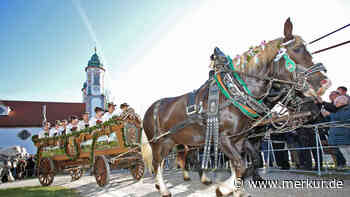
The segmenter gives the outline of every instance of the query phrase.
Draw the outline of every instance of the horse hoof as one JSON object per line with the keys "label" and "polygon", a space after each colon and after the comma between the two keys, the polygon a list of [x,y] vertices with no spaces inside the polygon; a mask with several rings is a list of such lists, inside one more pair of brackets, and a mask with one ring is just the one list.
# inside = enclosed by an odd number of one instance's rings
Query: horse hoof
{"label": "horse hoof", "polygon": [[217,188],[216,191],[216,196],[219,197],[223,197],[224,196],[221,192],[219,188]]}
{"label": "horse hoof", "polygon": [[166,195],[162,195],[162,197],[171,197],[172,196],[171,193],[170,193]]}
{"label": "horse hoof", "polygon": [[155,184],[155,188],[158,190],[160,190],[160,188],[158,184]]}
{"label": "horse hoof", "polygon": [[220,191],[219,186],[216,190],[216,196],[219,197],[229,196],[233,194],[233,192],[228,193],[230,194],[225,195]]}
{"label": "horse hoof", "polygon": [[202,184],[207,185],[211,185],[212,183],[212,181],[205,181],[203,182],[202,183]]}
{"label": "horse hoof", "polygon": [[184,177],[184,181],[191,181],[191,178],[187,177]]}

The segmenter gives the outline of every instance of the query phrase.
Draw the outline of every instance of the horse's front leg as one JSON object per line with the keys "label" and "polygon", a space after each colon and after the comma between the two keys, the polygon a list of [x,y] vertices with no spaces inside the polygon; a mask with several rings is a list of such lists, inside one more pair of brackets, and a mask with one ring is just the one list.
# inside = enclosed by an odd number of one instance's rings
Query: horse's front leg
{"label": "horse's front leg", "polygon": [[[189,181],[191,180],[189,174],[188,170],[186,168],[186,159],[188,154],[187,154],[189,150],[187,146],[186,145],[182,145],[184,146],[184,149],[179,151],[177,154],[177,159],[176,157],[177,165],[182,169],[183,173],[183,177],[184,181]],[[180,147],[179,145],[178,147]]]}
{"label": "horse's front leg", "polygon": [[174,145],[174,141],[169,138],[167,138],[162,141],[152,145],[154,146],[152,147],[154,160],[153,161],[153,168],[155,169],[156,183],[155,187],[158,189],[162,197],[171,197],[171,193],[168,190],[164,181],[163,174],[164,164],[164,160],[168,155],[170,151]]}
{"label": "horse's front leg", "polygon": [[246,165],[245,161],[238,150],[237,149],[233,144],[232,146],[231,139],[226,135],[224,134],[220,136],[222,150],[225,154],[230,160],[230,162],[231,176],[216,189],[216,193],[217,197],[226,196],[227,196],[233,193],[233,197],[246,197],[250,196],[248,193],[244,192],[243,183],[242,176],[243,178],[244,173],[246,170]]}

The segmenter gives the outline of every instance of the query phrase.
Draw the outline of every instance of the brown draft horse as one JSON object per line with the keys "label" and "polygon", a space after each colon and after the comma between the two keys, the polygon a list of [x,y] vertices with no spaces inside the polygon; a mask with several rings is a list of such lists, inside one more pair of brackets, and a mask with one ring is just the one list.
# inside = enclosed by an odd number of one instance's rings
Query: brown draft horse
{"label": "brown draft horse", "polygon": [[[156,186],[162,197],[167,197],[171,196],[163,179],[163,169],[164,159],[173,147],[180,144],[194,146],[203,144],[205,140],[205,121],[194,123],[173,133],[166,135],[154,140],[158,136],[163,134],[181,122],[188,118],[186,111],[187,102],[189,93],[181,96],[170,98],[164,98],[153,103],[144,115],[143,126],[146,136],[143,137],[143,147],[142,152],[146,165],[151,165],[156,177]],[[293,26],[288,17],[284,25],[284,37],[273,40],[267,43],[264,49],[257,47],[260,51],[259,62],[254,61],[254,58],[250,59],[244,68],[240,67],[239,71],[248,75],[240,74],[253,96],[257,99],[262,98],[268,90],[268,81],[260,79],[266,77],[275,77],[281,80],[294,81],[293,74],[286,69],[284,59],[274,64],[274,59],[280,50],[281,45],[286,47],[286,52],[289,56],[296,64],[298,70],[306,71],[314,65],[311,54],[307,50],[301,37],[292,35]],[[244,130],[251,125],[250,119],[242,113],[239,109],[232,105],[230,105],[220,110],[219,115],[219,132],[220,148],[230,160],[231,170],[231,177],[221,184],[216,190],[216,196],[226,196],[233,193],[236,196],[249,196],[241,186],[240,181],[247,169],[246,165],[246,161],[240,154],[248,149],[244,149],[251,146],[247,139],[247,135],[234,135]],[[308,87],[299,91],[306,96],[315,98],[323,94],[330,85],[330,80],[320,72],[316,72],[307,79]],[[207,109],[208,88],[210,81],[208,81],[197,91],[196,102],[202,101],[204,110]],[[228,99],[221,94],[218,102],[223,103]],[[154,114],[156,105],[158,107],[157,114]],[[259,79],[251,75],[259,76]]]}

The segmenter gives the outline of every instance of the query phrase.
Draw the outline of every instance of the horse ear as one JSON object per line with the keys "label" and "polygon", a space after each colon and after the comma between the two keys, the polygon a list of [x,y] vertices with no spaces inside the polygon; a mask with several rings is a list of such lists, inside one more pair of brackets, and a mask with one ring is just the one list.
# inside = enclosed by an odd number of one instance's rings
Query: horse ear
{"label": "horse ear", "polygon": [[284,37],[284,42],[286,42],[293,39],[292,30],[293,32],[293,25],[291,21],[290,22],[290,17],[285,21],[284,26],[284,33],[285,39]]}

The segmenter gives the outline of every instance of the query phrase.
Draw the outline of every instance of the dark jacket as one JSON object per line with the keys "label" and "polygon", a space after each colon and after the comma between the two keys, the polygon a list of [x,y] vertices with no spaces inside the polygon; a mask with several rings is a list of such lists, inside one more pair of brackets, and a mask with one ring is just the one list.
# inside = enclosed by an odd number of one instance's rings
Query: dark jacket
{"label": "dark jacket", "polygon": [[[339,145],[350,144],[350,128],[340,127],[331,127],[329,130],[329,136],[328,141],[329,145]],[[350,106],[348,105],[349,106],[345,106],[339,109],[334,113],[332,113],[327,117],[328,121],[342,121],[342,123],[344,123],[349,124],[350,122]],[[337,123],[340,124],[342,124],[341,123]]]}
{"label": "dark jacket", "polygon": [[336,106],[332,103],[328,102],[323,102],[322,104],[327,111],[333,113],[335,113],[337,110]]}

